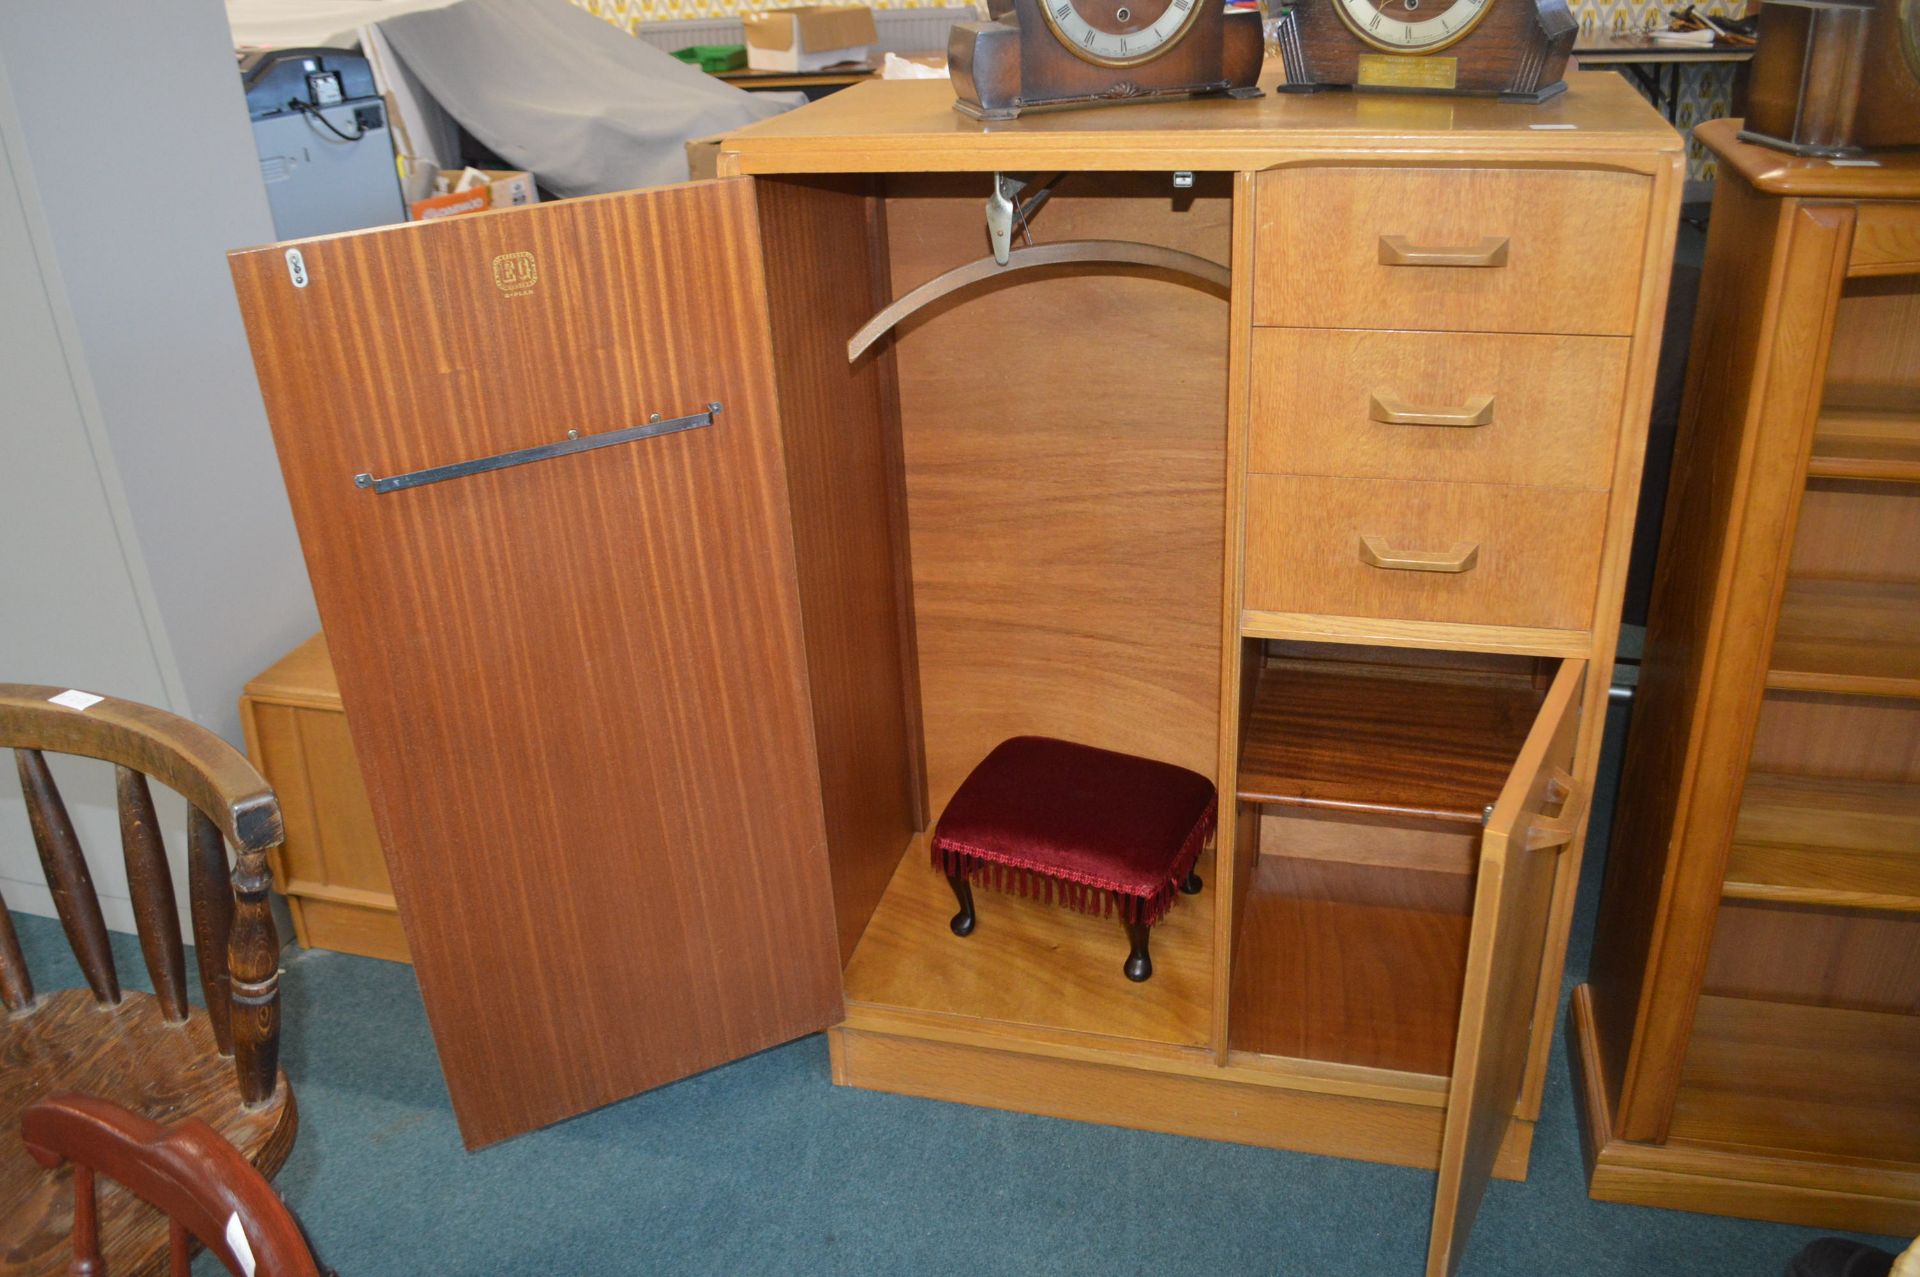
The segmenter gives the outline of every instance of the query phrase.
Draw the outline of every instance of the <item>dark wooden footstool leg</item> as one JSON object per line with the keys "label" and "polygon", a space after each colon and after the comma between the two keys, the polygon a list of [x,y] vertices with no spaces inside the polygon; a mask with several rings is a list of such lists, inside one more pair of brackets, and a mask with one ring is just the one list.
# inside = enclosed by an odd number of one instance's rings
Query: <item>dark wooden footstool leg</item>
{"label": "dark wooden footstool leg", "polygon": [[1190,871],[1179,887],[1181,893],[1187,895],[1194,895],[1199,894],[1203,886],[1202,881],[1196,873]]}
{"label": "dark wooden footstool leg", "polygon": [[1147,923],[1127,922],[1126,927],[1132,949],[1123,968],[1127,978],[1134,982],[1144,982],[1152,976],[1152,965],[1149,949],[1151,925]]}
{"label": "dark wooden footstool leg", "polygon": [[947,875],[960,909],[950,920],[950,928],[956,936],[965,937],[971,934],[975,928],[976,918],[973,897],[970,883],[964,875]]}

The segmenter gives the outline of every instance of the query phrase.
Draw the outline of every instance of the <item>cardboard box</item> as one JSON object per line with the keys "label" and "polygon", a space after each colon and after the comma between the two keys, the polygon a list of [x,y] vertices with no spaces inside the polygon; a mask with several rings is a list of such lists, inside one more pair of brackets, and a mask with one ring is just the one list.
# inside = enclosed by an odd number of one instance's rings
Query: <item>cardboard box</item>
{"label": "cardboard box", "polygon": [[750,69],[768,71],[813,71],[848,62],[866,62],[878,35],[871,10],[863,5],[846,6],[810,6],[742,15]]}
{"label": "cardboard box", "polygon": [[469,184],[466,190],[458,189],[466,170],[442,170],[435,175],[435,187],[437,193],[413,202],[410,207],[410,217],[417,221],[538,203],[537,187],[531,175],[525,171],[479,170],[488,179],[485,183]]}

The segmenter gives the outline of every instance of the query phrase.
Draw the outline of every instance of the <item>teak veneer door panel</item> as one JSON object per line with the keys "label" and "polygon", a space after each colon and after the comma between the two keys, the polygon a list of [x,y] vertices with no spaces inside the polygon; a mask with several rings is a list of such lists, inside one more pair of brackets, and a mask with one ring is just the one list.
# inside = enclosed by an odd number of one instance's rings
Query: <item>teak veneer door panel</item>
{"label": "teak veneer door panel", "polygon": [[[305,286],[295,286],[283,246],[235,254],[232,264],[295,516],[453,1104],[468,1146],[480,1146],[827,1026],[842,1014],[839,967],[753,187],[734,180],[591,199],[302,242]],[[357,488],[355,474],[387,476],[701,412],[719,402],[713,424],[391,492]]]}
{"label": "teak veneer door panel", "polygon": [[1525,745],[1491,813],[1482,836],[1460,1018],[1445,1119],[1427,1269],[1429,1277],[1451,1277],[1456,1271],[1521,1093],[1532,1035],[1532,1016],[1552,907],[1557,857],[1583,833],[1586,800],[1571,780],[1586,662],[1574,658],[1562,662]]}

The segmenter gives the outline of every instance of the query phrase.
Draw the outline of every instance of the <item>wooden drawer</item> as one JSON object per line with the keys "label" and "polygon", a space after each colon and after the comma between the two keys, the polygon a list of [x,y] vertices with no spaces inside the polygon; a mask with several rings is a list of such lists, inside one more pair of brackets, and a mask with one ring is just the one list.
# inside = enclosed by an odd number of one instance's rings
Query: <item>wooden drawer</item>
{"label": "wooden drawer", "polygon": [[[1595,492],[1553,492],[1512,486],[1257,475],[1248,478],[1243,604],[1249,610],[1391,619],[1582,630],[1590,626],[1608,494]],[[1464,561],[1463,570],[1445,571],[1369,564],[1366,543],[1387,565],[1407,555]]]}
{"label": "wooden drawer", "polygon": [[1854,276],[1920,273],[1920,203],[1861,202],[1857,208],[1857,218],[1850,252],[1848,273]]}
{"label": "wooden drawer", "polygon": [[285,841],[275,856],[276,886],[285,894],[300,945],[400,961],[409,957],[383,853],[349,734],[324,636],[316,635],[249,683],[239,705],[251,760],[276,790],[285,824]]}
{"label": "wooden drawer", "polygon": [[1629,343],[1623,338],[1262,328],[1253,334],[1250,467],[1254,472],[1519,484],[1604,491],[1611,481]]}
{"label": "wooden drawer", "polygon": [[1638,175],[1600,171],[1463,168],[1420,169],[1357,167],[1278,169],[1258,176],[1254,318],[1257,325],[1332,328],[1390,328],[1621,335],[1633,330],[1651,179]]}

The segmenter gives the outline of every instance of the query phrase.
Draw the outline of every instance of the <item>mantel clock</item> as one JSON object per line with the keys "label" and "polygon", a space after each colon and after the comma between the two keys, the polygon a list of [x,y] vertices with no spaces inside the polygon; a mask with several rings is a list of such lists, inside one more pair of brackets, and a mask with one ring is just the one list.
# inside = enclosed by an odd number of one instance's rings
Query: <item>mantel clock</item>
{"label": "mantel clock", "polygon": [[1564,0],[1300,0],[1276,20],[1276,38],[1285,75],[1284,90],[1297,92],[1334,87],[1401,92],[1497,96],[1508,101],[1540,103],[1565,89],[1562,76],[1578,27]]}
{"label": "mantel clock", "polygon": [[955,24],[949,41],[948,62],[956,93],[956,110],[977,119],[1004,121],[1035,107],[1104,104],[1183,96],[1254,97],[1264,54],[1260,14],[1253,10],[1227,12],[1221,0],[992,0],[990,22]]}

